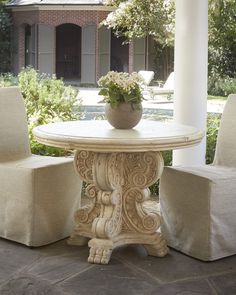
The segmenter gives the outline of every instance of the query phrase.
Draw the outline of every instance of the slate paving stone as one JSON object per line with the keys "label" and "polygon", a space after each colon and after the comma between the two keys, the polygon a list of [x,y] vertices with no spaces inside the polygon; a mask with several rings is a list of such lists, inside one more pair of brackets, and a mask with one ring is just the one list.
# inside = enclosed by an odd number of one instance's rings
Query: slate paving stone
{"label": "slate paving stone", "polygon": [[220,276],[209,278],[209,281],[212,286],[216,289],[218,295],[235,295],[236,293],[236,272],[234,273],[228,274]]}
{"label": "slate paving stone", "polygon": [[139,272],[126,266],[120,262],[113,258],[112,257],[110,264],[102,266],[103,265],[95,265],[90,269],[67,280],[61,283],[60,286],[64,291],[65,293],[76,295],[74,294],[87,295],[120,295],[124,294],[135,295],[140,295],[149,294],[159,285],[158,282]]}
{"label": "slate paving stone", "polygon": [[27,268],[27,272],[36,275],[54,282],[58,281],[63,280],[91,266],[87,261],[88,253],[88,249],[83,247],[78,252],[70,254],[64,255],[60,255],[43,257],[33,265],[29,268]]}
{"label": "slate paving stone", "polygon": [[76,256],[76,254],[80,254],[81,249],[87,249],[88,252],[89,250],[87,246],[78,246],[68,245],[67,240],[69,239],[64,239],[59,241],[45,246],[34,248],[34,250],[41,254],[46,255],[59,255],[70,254],[74,253]]}
{"label": "slate paving stone", "polygon": [[15,277],[11,279],[0,287],[0,294],[3,295],[56,295],[64,295],[64,293],[56,287],[51,285],[46,281],[38,280],[38,279],[31,276],[21,274],[20,276]]}
{"label": "slate paving stone", "polygon": [[159,295],[157,294],[164,295],[216,295],[215,291],[211,288],[206,280],[195,280],[193,281],[188,281],[172,283],[159,286],[158,288],[148,295]]}
{"label": "slate paving stone", "polygon": [[57,287],[50,285],[47,281],[39,280],[37,278],[30,276],[26,275],[22,275],[13,278],[0,287],[0,294],[3,295],[64,295]]}
{"label": "slate paving stone", "polygon": [[147,255],[146,250],[140,245],[132,245],[119,247],[113,251],[111,260],[108,265],[101,265],[89,264],[87,260],[89,249],[87,246],[81,247],[68,245],[66,240],[60,241],[53,244],[42,247],[32,249],[23,245],[2,239],[0,239],[0,295],[104,295],[170,295],[174,294],[183,295],[209,294],[210,295],[232,295],[236,294],[236,255],[213,262],[202,262],[182,254],[179,252],[171,250],[169,255],[163,258],[152,257]]}
{"label": "slate paving stone", "polygon": [[21,245],[9,242],[8,241],[9,246],[5,248],[6,242],[0,244],[4,244],[4,247],[0,247],[0,283],[6,280],[7,279],[14,273],[38,260],[40,256],[37,252],[35,252],[31,249]]}
{"label": "slate paving stone", "polygon": [[141,245],[137,246],[133,245],[120,248],[116,255],[124,260],[136,266],[141,268],[151,274],[149,275],[156,276],[158,273],[158,278],[163,282],[170,282],[187,278],[192,279],[200,277],[206,277],[210,275],[225,273],[235,271],[236,273],[236,255],[215,261],[209,262],[204,262],[190,257],[174,250],[170,248],[170,253],[166,256],[161,258],[148,256],[146,252]]}
{"label": "slate paving stone", "polygon": [[8,240],[3,238],[0,238],[0,249],[15,249],[21,245],[22,244],[17,243],[13,241]]}

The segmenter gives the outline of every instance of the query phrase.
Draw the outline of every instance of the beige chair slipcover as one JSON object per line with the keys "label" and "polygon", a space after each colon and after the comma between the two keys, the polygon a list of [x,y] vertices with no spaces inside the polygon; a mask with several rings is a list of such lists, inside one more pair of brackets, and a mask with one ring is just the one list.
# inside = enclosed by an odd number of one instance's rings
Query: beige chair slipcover
{"label": "beige chair slipcover", "polygon": [[0,88],[0,237],[22,243],[29,246],[39,246],[54,242],[65,237],[69,236],[72,231],[73,221],[73,214],[79,205],[81,186],[81,182],[74,170],[73,163],[73,159],[62,157],[59,158],[31,155],[28,137],[27,119],[22,96],[17,86],[16,87]]}
{"label": "beige chair slipcover", "polygon": [[168,245],[182,252],[199,259],[209,261],[236,254],[236,95],[230,95],[224,109],[218,134],[216,151],[213,164],[196,167],[166,167],[161,178],[160,191],[160,202],[163,219],[162,231],[164,236],[167,240]]}

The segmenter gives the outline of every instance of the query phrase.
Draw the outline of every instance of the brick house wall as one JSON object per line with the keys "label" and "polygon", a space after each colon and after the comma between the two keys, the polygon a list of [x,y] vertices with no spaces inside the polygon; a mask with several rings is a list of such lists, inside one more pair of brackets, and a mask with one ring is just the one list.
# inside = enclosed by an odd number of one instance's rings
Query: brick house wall
{"label": "brick house wall", "polygon": [[[17,38],[18,48],[17,52],[18,56],[17,66],[15,67],[17,72],[25,65],[25,25],[43,24],[50,25],[54,27],[64,24],[68,23],[77,25],[81,27],[91,24],[96,25],[96,79],[100,78],[99,77],[99,50],[98,46],[99,42],[99,37],[98,30],[100,22],[108,15],[109,11],[93,10],[39,10],[21,11],[16,11],[18,10],[12,12],[14,29],[18,31]],[[133,72],[133,60],[134,48],[132,42],[129,46],[129,72]]]}

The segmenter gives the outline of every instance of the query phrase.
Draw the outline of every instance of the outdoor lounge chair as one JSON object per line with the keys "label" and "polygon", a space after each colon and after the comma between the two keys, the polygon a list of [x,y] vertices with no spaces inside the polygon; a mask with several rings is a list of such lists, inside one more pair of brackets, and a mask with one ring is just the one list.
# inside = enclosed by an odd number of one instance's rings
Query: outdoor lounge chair
{"label": "outdoor lounge chair", "polygon": [[167,95],[167,99],[170,99],[172,94],[174,93],[174,72],[171,72],[166,81],[163,86],[164,87],[152,86],[147,87],[147,91],[148,90],[150,95],[152,99],[155,99],[155,96],[162,95]]}
{"label": "outdoor lounge chair", "polygon": [[59,158],[32,155],[30,149],[28,136],[27,119],[23,99],[19,90],[16,86],[7,88],[0,88],[0,237],[15,241],[30,246],[39,246],[54,242],[70,235],[72,231],[73,223],[73,215],[79,204],[79,196],[81,189],[81,182],[74,170],[72,158],[58,157]]}
{"label": "outdoor lounge chair", "polygon": [[148,87],[152,80],[153,80],[154,76],[154,72],[152,71],[140,70],[138,73],[141,77],[143,81],[144,87],[143,91],[142,92],[143,95],[145,99],[149,99],[150,97],[150,95]]}
{"label": "outdoor lounge chair", "polygon": [[145,85],[148,86],[150,84],[154,77],[154,72],[152,71],[140,70],[138,73],[142,78],[144,82]]}
{"label": "outdoor lounge chair", "polygon": [[205,261],[218,259],[230,255],[236,254],[236,94],[229,96],[224,109],[218,134],[215,156],[213,164],[209,165],[188,167],[166,167],[161,178],[160,187],[160,202],[163,221],[162,228],[162,232],[167,241],[168,245],[182,252],[194,257]]}

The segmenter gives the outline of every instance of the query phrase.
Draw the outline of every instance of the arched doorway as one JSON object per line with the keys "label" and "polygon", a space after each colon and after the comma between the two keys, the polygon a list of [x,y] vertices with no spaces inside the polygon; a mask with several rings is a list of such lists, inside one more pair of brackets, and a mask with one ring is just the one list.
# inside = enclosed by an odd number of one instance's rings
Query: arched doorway
{"label": "arched doorway", "polygon": [[129,45],[124,43],[127,40],[123,37],[117,37],[112,31],[111,34],[111,56],[110,69],[114,71],[121,72],[128,72],[129,58]]}
{"label": "arched doorway", "polygon": [[74,79],[79,80],[81,77],[81,27],[73,24],[64,24],[56,27],[56,74],[58,78],[62,77],[66,79]]}

